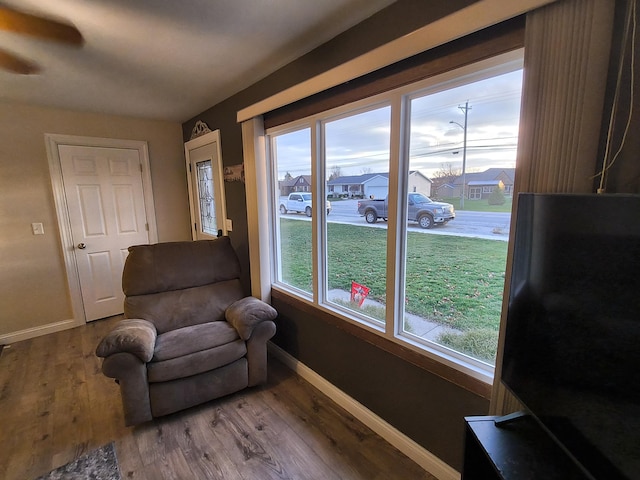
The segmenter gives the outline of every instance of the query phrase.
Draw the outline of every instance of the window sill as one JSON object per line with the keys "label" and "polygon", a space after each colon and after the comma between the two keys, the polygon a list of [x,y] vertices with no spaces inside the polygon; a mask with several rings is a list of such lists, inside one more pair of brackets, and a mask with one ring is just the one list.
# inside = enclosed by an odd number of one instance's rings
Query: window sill
{"label": "window sill", "polygon": [[370,344],[407,362],[486,399],[490,399],[492,389],[491,380],[485,381],[432,358],[428,354],[406,346],[367,329],[362,326],[346,321],[334,314],[281,290],[273,288],[271,292],[272,301],[284,303],[302,312],[312,315],[320,320]]}

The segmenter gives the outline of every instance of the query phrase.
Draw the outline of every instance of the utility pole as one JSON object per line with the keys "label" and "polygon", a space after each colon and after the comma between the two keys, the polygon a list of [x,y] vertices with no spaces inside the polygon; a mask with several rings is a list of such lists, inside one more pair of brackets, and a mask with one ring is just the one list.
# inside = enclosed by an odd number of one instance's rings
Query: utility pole
{"label": "utility pole", "polygon": [[462,125],[459,123],[454,121],[450,121],[451,124],[455,124],[463,129],[463,149],[462,172],[462,185],[460,203],[460,209],[464,209],[464,204],[466,185],[466,164],[467,142],[467,129],[468,111],[472,108],[469,105],[469,101],[467,100],[464,106],[457,107],[464,113],[464,124]]}

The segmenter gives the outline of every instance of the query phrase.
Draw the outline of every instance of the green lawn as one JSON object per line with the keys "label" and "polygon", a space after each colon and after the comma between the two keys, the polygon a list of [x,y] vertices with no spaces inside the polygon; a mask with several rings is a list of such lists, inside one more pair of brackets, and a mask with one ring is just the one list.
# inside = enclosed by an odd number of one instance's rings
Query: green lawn
{"label": "green lawn", "polygon": [[[406,311],[466,333],[465,338],[472,343],[490,343],[489,347],[483,346],[481,354],[472,352],[474,347],[457,347],[490,361],[495,353],[502,298],[507,247],[506,242],[461,237],[409,232],[407,248],[406,291]],[[350,291],[352,280],[371,288],[369,298],[385,303],[386,281],[386,229],[328,223],[328,288]],[[283,259],[283,278],[287,283],[307,291],[311,291],[311,222],[281,219],[281,231]],[[442,341],[454,346],[464,339],[459,335],[452,339]]]}
{"label": "green lawn", "polygon": [[452,204],[456,210],[458,210],[488,212],[505,212],[510,213],[512,205],[512,197],[505,197],[505,203],[502,205],[489,205],[488,200],[487,199],[481,200],[473,200],[465,199],[464,204],[464,208],[460,208],[460,200],[459,196],[454,198],[444,198],[436,200]]}

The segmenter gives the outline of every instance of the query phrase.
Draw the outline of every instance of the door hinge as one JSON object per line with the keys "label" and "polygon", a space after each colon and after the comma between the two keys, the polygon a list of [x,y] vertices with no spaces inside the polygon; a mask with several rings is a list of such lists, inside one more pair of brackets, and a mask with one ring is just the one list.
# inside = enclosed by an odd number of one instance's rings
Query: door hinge
{"label": "door hinge", "polygon": [[149,231],[149,224],[147,223],[146,222],[145,227],[146,231]]}
{"label": "door hinge", "polygon": [[192,167],[190,163],[189,165],[189,171],[191,174],[192,171]]}
{"label": "door hinge", "polygon": [[143,167],[141,163],[139,164],[140,170],[140,172],[143,173]]}
{"label": "door hinge", "polygon": [[196,232],[198,231],[197,224],[198,223],[194,223],[194,231]]}

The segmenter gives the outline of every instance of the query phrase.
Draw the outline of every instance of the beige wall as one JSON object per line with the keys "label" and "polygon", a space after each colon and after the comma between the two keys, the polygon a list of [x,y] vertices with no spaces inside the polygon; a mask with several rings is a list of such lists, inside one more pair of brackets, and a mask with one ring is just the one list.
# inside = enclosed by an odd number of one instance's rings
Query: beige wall
{"label": "beige wall", "polygon": [[[177,123],[92,114],[4,103],[0,103],[0,343],[8,343],[13,339],[47,332],[50,326],[73,318],[51,184],[44,137],[44,133],[137,140],[148,142],[159,241],[189,240],[190,236],[188,202],[181,125]],[[31,222],[42,222],[46,235],[32,235]]]}

